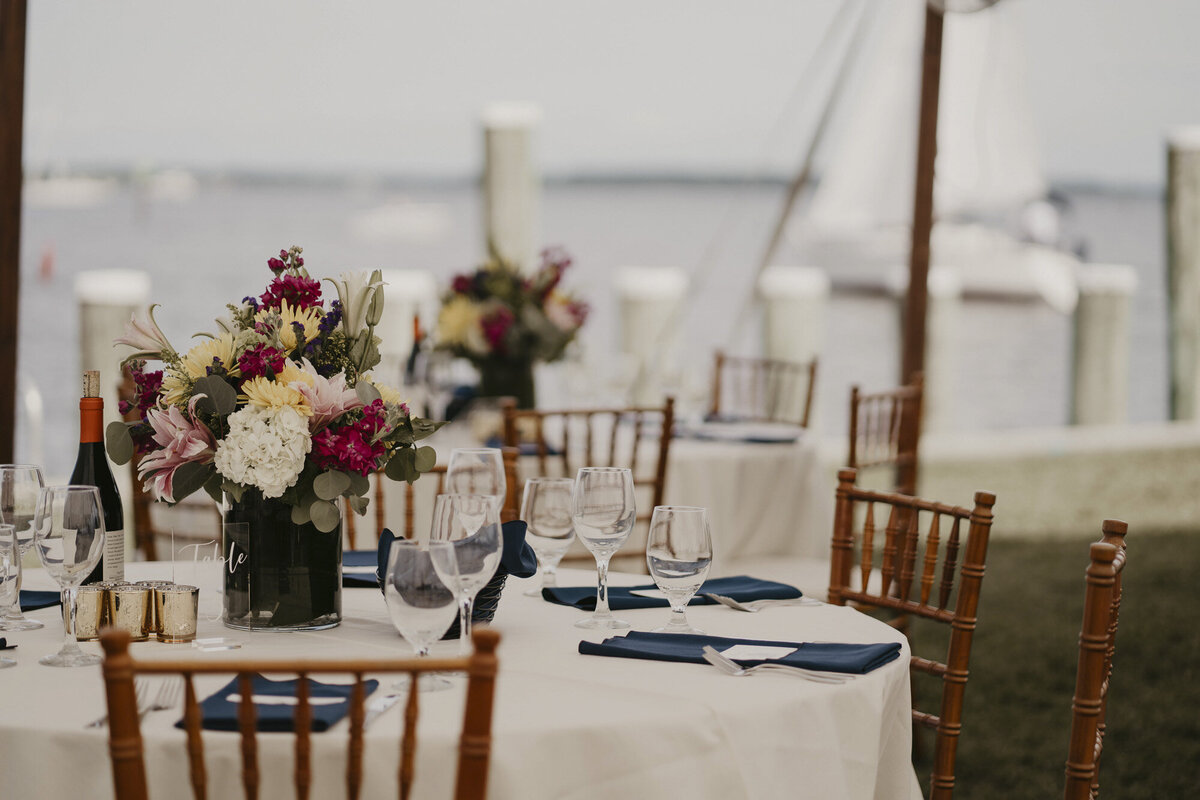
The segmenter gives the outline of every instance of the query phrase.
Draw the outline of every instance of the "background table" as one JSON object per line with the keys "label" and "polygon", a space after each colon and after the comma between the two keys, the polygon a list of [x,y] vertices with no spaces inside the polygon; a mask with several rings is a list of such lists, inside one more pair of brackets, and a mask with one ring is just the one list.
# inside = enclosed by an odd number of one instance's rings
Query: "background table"
{"label": "background table", "polygon": [[[503,635],[494,719],[490,796],[493,800],[590,797],[773,798],[788,796],[886,800],[921,797],[910,761],[911,740],[908,647],[894,629],[845,607],[782,607],[751,615],[716,606],[691,609],[692,621],[712,634],[786,640],[902,641],[901,658],[844,685],[819,684],[785,675],[726,676],[706,665],[676,664],[579,655],[579,638],[603,638],[571,626],[582,612],[521,595],[530,582],[511,580],[494,625]],[[0,784],[4,797],[75,800],[112,797],[106,729],[84,730],[83,724],[105,712],[100,668],[57,669],[38,665],[37,658],[59,646],[58,607],[32,613],[48,625],[43,631],[7,634],[20,665],[0,672]],[[229,630],[212,620],[201,623],[201,636],[228,636],[245,643],[241,650],[203,654],[215,661],[249,657],[384,657],[411,653],[390,625],[381,594],[368,588],[343,592],[344,623],[333,630],[307,633],[252,633]],[[423,696],[417,759],[416,797],[450,797],[464,692],[459,688]],[[178,714],[157,711],[143,722],[151,797],[180,797],[188,776],[182,732],[172,727]],[[401,703],[367,729],[365,797],[390,797],[395,788]],[[343,797],[345,723],[313,737],[314,797]],[[205,732],[211,797],[240,797],[237,735]],[[260,735],[265,799],[292,797],[292,736]],[[219,612],[216,565],[176,566],[176,579],[202,581],[202,614]],[[170,659],[198,655],[192,647],[145,642],[131,646],[136,658]],[[665,608],[623,613],[640,630],[665,622]],[[170,577],[170,564],[128,564],[130,578]],[[573,569],[562,573],[563,584],[590,584],[595,573]],[[48,577],[36,570],[27,574],[27,588],[50,588]],[[228,679],[215,678],[197,685],[205,695]],[[453,655],[458,643],[440,643],[434,651]],[[645,578],[615,576],[624,584]]]}

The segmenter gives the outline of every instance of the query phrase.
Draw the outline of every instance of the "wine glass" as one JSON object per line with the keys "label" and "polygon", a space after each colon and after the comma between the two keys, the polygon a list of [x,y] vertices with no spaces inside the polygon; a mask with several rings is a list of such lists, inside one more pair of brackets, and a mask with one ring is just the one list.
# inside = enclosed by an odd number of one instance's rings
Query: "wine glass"
{"label": "wine glass", "polygon": [[542,587],[555,587],[557,567],[574,538],[574,526],[571,514],[571,498],[575,481],[570,478],[550,478],[540,477],[527,480],[524,490],[520,518],[528,524],[526,539],[536,554],[541,570],[541,587],[529,590],[525,594],[531,596],[540,596]]}
{"label": "wine glass", "polygon": [[430,536],[431,542],[449,542],[453,547],[432,552],[434,566],[448,584],[458,591],[460,611],[460,652],[469,652],[471,631],[471,619],[476,595],[495,575],[502,555],[503,541],[497,511],[490,496],[483,495],[442,494],[435,501],[433,524]]}
{"label": "wine glass", "polygon": [[91,486],[57,486],[41,489],[33,521],[36,548],[43,566],[61,587],[64,607],[69,609],[63,646],[59,652],[39,659],[40,664],[61,667],[85,666],[100,663],[99,655],[86,654],[79,649],[75,635],[75,598],[78,587],[100,560],[104,548],[105,530],[99,490]]}
{"label": "wine glass", "polygon": [[[18,581],[20,555],[13,525],[0,524],[0,607],[6,607],[12,603],[18,603],[19,591],[17,587]],[[0,669],[16,666],[17,662],[12,659],[0,656]]]}
{"label": "wine glass", "polygon": [[686,616],[686,607],[704,581],[710,569],[712,558],[711,532],[706,509],[698,507],[678,506],[656,506],[653,511],[647,541],[646,558],[650,573],[658,587],[667,596],[671,609],[670,623],[654,632],[679,633],[703,633],[690,625]]}
{"label": "wine glass", "polygon": [[631,627],[628,622],[614,618],[610,612],[607,593],[608,565],[613,555],[628,538],[636,519],[636,506],[632,473],[629,468],[586,467],[579,470],[572,496],[572,514],[577,536],[596,558],[598,577],[597,601],[594,613],[589,617],[574,623],[578,627],[592,629],[622,629]]}
{"label": "wine glass", "polygon": [[457,448],[452,450],[448,464],[444,487],[447,494],[486,495],[491,497],[498,514],[503,505],[506,493],[506,481],[502,453],[499,448]]}
{"label": "wine glass", "polygon": [[[447,582],[433,565],[433,554],[453,547],[448,542],[430,542],[425,545],[409,540],[397,540],[391,545],[384,582],[385,601],[394,627],[415,650],[417,658],[426,657],[432,644],[443,636],[453,621],[458,607],[453,581]],[[418,691],[434,691],[450,688],[450,682],[436,675],[426,674],[418,681]],[[451,571],[455,568],[452,554],[448,560]]]}
{"label": "wine glass", "polygon": [[26,618],[21,612],[19,598],[22,579],[21,560],[34,543],[33,519],[40,491],[44,485],[41,467],[33,465],[0,465],[0,524],[14,525],[18,551],[16,558],[16,595],[11,605],[0,604],[0,609],[8,608],[0,619],[0,630],[18,631],[44,628],[44,623]]}

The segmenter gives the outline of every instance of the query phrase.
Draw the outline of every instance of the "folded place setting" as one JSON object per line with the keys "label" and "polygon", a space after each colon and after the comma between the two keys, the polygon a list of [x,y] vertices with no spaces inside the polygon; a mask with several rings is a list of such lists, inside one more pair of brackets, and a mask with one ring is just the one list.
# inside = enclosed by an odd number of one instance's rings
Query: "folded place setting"
{"label": "folded place setting", "polygon": [[[720,602],[707,595],[719,595],[743,602],[762,600],[794,600],[802,598],[802,592],[793,586],[743,575],[712,579],[704,582],[697,593],[690,601],[689,605],[712,605]],[[608,599],[611,610],[623,610],[669,607],[669,601],[655,583],[628,587],[608,586]],[[543,598],[552,603],[571,606],[586,611],[591,611],[596,607],[596,586],[583,587],[547,587],[542,590]]]}
{"label": "folded place setting", "polygon": [[[294,732],[294,718],[297,706],[296,693],[299,679],[275,680],[257,674],[252,677],[252,690],[256,716],[256,730],[263,732]],[[325,683],[307,679],[311,722],[310,731],[325,732],[348,714],[353,684]],[[239,731],[239,707],[242,701],[240,680],[235,678],[200,703],[203,729],[219,731]],[[369,697],[379,686],[378,680],[365,680],[363,684],[364,696]],[[177,728],[184,728],[184,719],[174,723]]]}

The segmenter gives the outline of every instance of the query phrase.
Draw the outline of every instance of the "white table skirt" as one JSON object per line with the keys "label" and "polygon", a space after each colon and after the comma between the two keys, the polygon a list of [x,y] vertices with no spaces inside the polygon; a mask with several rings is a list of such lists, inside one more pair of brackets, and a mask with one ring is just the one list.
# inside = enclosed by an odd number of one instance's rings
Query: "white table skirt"
{"label": "white table skirt", "polygon": [[[494,625],[502,633],[489,796],[494,800],[605,797],[650,798],[920,798],[910,758],[911,739],[908,648],[895,630],[848,608],[780,607],[751,615],[716,606],[691,609],[692,622],[712,634],[770,639],[863,642],[902,641],[900,659],[843,685],[818,684],[786,675],[725,676],[708,666],[584,656],[576,652],[579,638],[604,638],[572,627],[582,612],[521,595],[531,582],[511,579]],[[61,637],[57,607],[31,613],[48,624],[42,632],[6,633],[20,666],[0,671],[0,785],[4,797],[74,800],[112,797],[106,729],[84,730],[84,723],[106,712],[99,668],[56,669],[39,665],[36,658],[57,648]],[[384,657],[412,652],[391,627],[381,595],[369,588],[343,591],[344,623],[332,630],[308,633],[251,633],[229,630],[213,619],[219,612],[215,567],[178,565],[176,580],[201,580],[202,636],[227,636],[243,642],[241,650],[203,654],[214,661],[251,657]],[[422,696],[415,797],[450,797],[464,692],[459,688]],[[151,797],[184,797],[187,778],[182,732],[172,727],[179,715],[160,711],[143,722]],[[366,798],[394,795],[402,703],[394,707],[366,732]],[[314,797],[343,797],[345,722],[313,738]],[[205,733],[211,798],[240,797],[237,734]],[[292,797],[292,736],[260,735],[264,800]],[[167,659],[200,655],[192,647],[145,642],[132,645],[135,658]],[[665,621],[665,608],[622,612],[640,630]],[[130,578],[170,577],[170,564],[129,564]],[[563,585],[591,583],[595,573],[568,569],[560,575]],[[30,570],[26,588],[51,588],[46,575]],[[453,655],[458,643],[439,643],[434,654]],[[197,682],[205,695],[228,678]],[[645,577],[615,576],[614,582],[644,581]]]}

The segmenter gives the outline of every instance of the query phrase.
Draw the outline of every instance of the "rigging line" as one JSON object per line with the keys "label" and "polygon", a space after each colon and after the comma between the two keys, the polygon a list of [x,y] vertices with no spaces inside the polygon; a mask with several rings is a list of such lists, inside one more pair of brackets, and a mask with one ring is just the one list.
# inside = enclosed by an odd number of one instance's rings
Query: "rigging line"
{"label": "rigging line", "polygon": [[768,243],[760,258],[755,272],[756,278],[751,290],[740,308],[728,340],[734,341],[748,322],[757,297],[755,287],[757,279],[771,262],[779,246],[798,199],[809,181],[816,154],[823,141],[829,123],[838,105],[847,80],[863,49],[862,44],[870,17],[864,3],[845,54],[832,83],[829,97],[811,137],[801,168],[789,186],[788,193]]}
{"label": "rigging line", "polygon": [[[817,48],[807,62],[788,99],[759,149],[763,154],[759,167],[750,175],[738,183],[743,187],[764,180],[770,174],[770,154],[775,151],[786,127],[785,123],[794,116],[801,101],[809,97],[819,71],[829,59],[834,44],[840,40],[852,20],[852,10],[862,11],[870,0],[845,0],[836,13]],[[730,231],[746,216],[748,204],[731,200],[709,243],[696,264],[687,292],[689,298],[693,297],[704,284],[716,263],[718,254],[728,242]]]}

